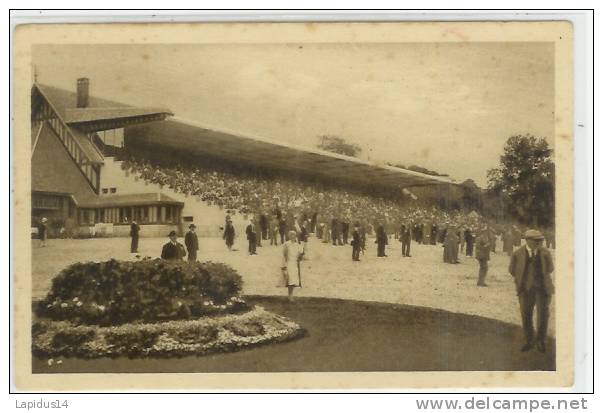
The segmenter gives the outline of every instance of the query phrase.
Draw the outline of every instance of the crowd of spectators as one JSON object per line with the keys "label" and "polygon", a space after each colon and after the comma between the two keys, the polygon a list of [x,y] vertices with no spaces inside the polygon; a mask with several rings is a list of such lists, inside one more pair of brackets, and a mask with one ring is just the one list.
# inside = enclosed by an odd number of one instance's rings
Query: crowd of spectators
{"label": "crowd of spectators", "polygon": [[[477,212],[445,211],[432,206],[426,206],[405,196],[400,189],[384,194],[366,193],[359,189],[354,190],[288,176],[273,176],[246,171],[219,170],[214,167],[188,166],[181,164],[162,164],[130,157],[122,163],[122,168],[148,182],[167,187],[224,209],[227,214],[242,214],[255,220],[262,235],[260,239],[267,239],[272,230],[279,228],[283,231],[304,227],[309,231],[330,242],[334,231],[346,244],[350,227],[357,223],[365,228],[367,234],[373,234],[377,227],[383,226],[389,236],[397,234],[402,224],[411,228],[414,240],[423,243],[443,243],[448,228],[455,228],[461,240],[465,239],[465,231],[474,236],[488,224]],[[490,225],[493,234],[503,234],[504,229]]]}

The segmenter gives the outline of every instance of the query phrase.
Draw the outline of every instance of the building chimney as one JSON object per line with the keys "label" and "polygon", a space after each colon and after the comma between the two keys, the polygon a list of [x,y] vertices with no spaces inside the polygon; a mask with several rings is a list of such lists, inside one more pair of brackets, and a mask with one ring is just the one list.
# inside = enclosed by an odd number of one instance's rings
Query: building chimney
{"label": "building chimney", "polygon": [[88,107],[89,99],[89,78],[78,78],[77,81],[77,108],[84,108]]}

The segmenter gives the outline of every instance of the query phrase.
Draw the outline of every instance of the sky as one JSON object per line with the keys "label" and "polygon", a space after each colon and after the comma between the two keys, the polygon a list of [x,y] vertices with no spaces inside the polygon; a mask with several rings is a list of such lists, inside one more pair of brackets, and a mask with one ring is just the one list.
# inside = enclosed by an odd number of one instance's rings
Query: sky
{"label": "sky", "polygon": [[446,174],[459,181],[471,179],[484,188],[487,183],[487,170],[497,166],[506,140],[514,134],[531,134],[554,142],[554,46],[549,43],[523,42],[475,43],[350,43],[146,45],[36,45],[33,50],[33,62],[39,83],[75,90],[77,77],[89,77],[91,95],[138,106],[160,106],[169,108],[180,118],[189,119],[214,128],[230,130],[315,148],[320,135],[336,135],[362,147],[361,158],[380,163],[418,165]]}

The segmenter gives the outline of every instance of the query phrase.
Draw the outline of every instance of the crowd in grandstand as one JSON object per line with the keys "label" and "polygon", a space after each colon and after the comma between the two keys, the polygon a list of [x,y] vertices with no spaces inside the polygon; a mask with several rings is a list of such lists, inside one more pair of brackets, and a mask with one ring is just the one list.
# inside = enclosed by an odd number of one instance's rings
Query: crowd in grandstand
{"label": "crowd in grandstand", "polygon": [[[289,177],[262,176],[251,173],[232,172],[209,167],[159,164],[133,158],[129,158],[122,163],[124,169],[148,182],[161,185],[211,204],[220,206],[228,214],[240,213],[250,217],[257,232],[257,243],[270,240],[271,245],[284,243],[288,231],[295,230],[298,234],[313,233],[324,242],[336,245],[347,245],[352,236],[352,230],[357,225],[361,229],[362,249],[366,248],[366,235],[386,234],[387,238],[400,238],[407,227],[414,242],[425,244],[459,245],[460,250],[472,256],[475,237],[487,226],[492,238],[491,248],[495,249],[497,236],[501,235],[504,240],[512,236],[511,243],[515,246],[520,229],[516,228],[503,229],[488,223],[476,212],[446,211],[409,201],[401,192],[383,195],[368,194]],[[447,250],[444,259],[450,263],[458,262],[457,253]]]}

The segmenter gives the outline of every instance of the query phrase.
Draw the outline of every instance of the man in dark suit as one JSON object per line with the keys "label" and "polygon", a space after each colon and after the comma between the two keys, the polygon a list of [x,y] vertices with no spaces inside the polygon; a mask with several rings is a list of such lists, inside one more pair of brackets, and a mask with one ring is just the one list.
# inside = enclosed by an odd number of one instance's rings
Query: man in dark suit
{"label": "man in dark suit", "polygon": [[137,253],[138,251],[139,235],[140,228],[136,221],[137,220],[133,220],[131,226],[130,232],[131,240],[131,253]]}
{"label": "man in dark suit", "polygon": [[180,261],[186,254],[184,246],[177,241],[177,235],[175,231],[171,231],[169,234],[170,241],[163,246],[161,256],[162,259],[174,261]]}
{"label": "man in dark suit", "polygon": [[361,246],[361,240],[359,228],[359,224],[355,222],[354,228],[352,234],[351,246],[353,247],[352,256],[353,261],[360,261],[359,256],[360,256]]}
{"label": "man in dark suit", "polygon": [[385,253],[385,249],[387,244],[388,244],[388,236],[386,232],[383,224],[380,224],[377,229],[376,234],[376,238],[375,242],[377,245],[377,256],[380,257],[388,257]]}
{"label": "man in dark suit", "polygon": [[196,227],[193,223],[189,225],[189,230],[185,236],[185,243],[188,254],[188,261],[197,261],[197,251],[199,250],[198,237],[195,231]]}
{"label": "man in dark suit", "polygon": [[359,227],[360,241],[360,249],[363,255],[364,255],[366,248],[366,234],[367,232],[366,227],[364,223],[361,223]]}
{"label": "man in dark suit", "polygon": [[473,256],[474,242],[474,236],[470,227],[467,227],[465,230],[463,235],[465,240],[466,246],[465,250],[466,254],[466,256],[470,257]]}
{"label": "man in dark suit", "polygon": [[40,222],[38,226],[38,236],[40,240],[40,247],[45,247],[46,245],[46,241],[48,237],[48,231],[47,218],[43,217]]}
{"label": "man in dark suit", "polygon": [[549,307],[554,289],[551,274],[554,269],[553,261],[549,250],[543,247],[544,236],[538,230],[528,230],[525,234],[526,244],[512,254],[509,266],[509,272],[514,278],[522,317],[522,321],[526,342],[520,351],[528,351],[534,346],[533,310],[536,306],[537,318],[536,346],[541,353],[546,351],[545,342],[549,316]]}
{"label": "man in dark suit", "polygon": [[287,229],[287,223],[285,218],[281,214],[280,218],[278,217],[277,216],[278,222],[278,230],[280,237],[281,241],[281,245],[285,243],[285,237]]}
{"label": "man in dark suit", "polygon": [[349,230],[349,223],[345,220],[341,222],[341,232],[343,240],[343,244],[346,245],[348,244]]}
{"label": "man in dark suit", "polygon": [[[259,223],[261,230],[261,239],[263,240],[267,240],[268,238],[268,229],[269,223],[266,214],[262,213],[260,216]],[[260,245],[258,246],[261,246],[261,242]]]}
{"label": "man in dark suit", "polygon": [[340,226],[338,220],[334,217],[331,222],[331,235],[332,243],[333,245],[337,245],[337,244],[338,239],[341,244],[341,239],[339,235]]}
{"label": "man in dark suit", "polygon": [[256,232],[256,247],[262,247],[262,246],[261,242],[263,238],[262,237],[261,218],[254,217],[253,220],[254,229]]}
{"label": "man in dark suit", "polygon": [[411,232],[411,224],[402,224],[400,228],[400,233],[399,238],[402,245],[402,257],[410,257],[410,247],[412,235]]}
{"label": "man in dark suit", "polygon": [[476,241],[476,249],[475,256],[479,263],[479,273],[477,285],[483,287],[487,287],[485,281],[488,270],[488,262],[490,259],[490,253],[491,249],[490,240],[490,230],[486,227],[482,229],[480,234]]}
{"label": "man in dark suit", "polygon": [[255,230],[255,225],[252,218],[249,224],[246,228],[246,234],[249,246],[248,251],[250,255],[256,255],[257,237],[256,228]]}

